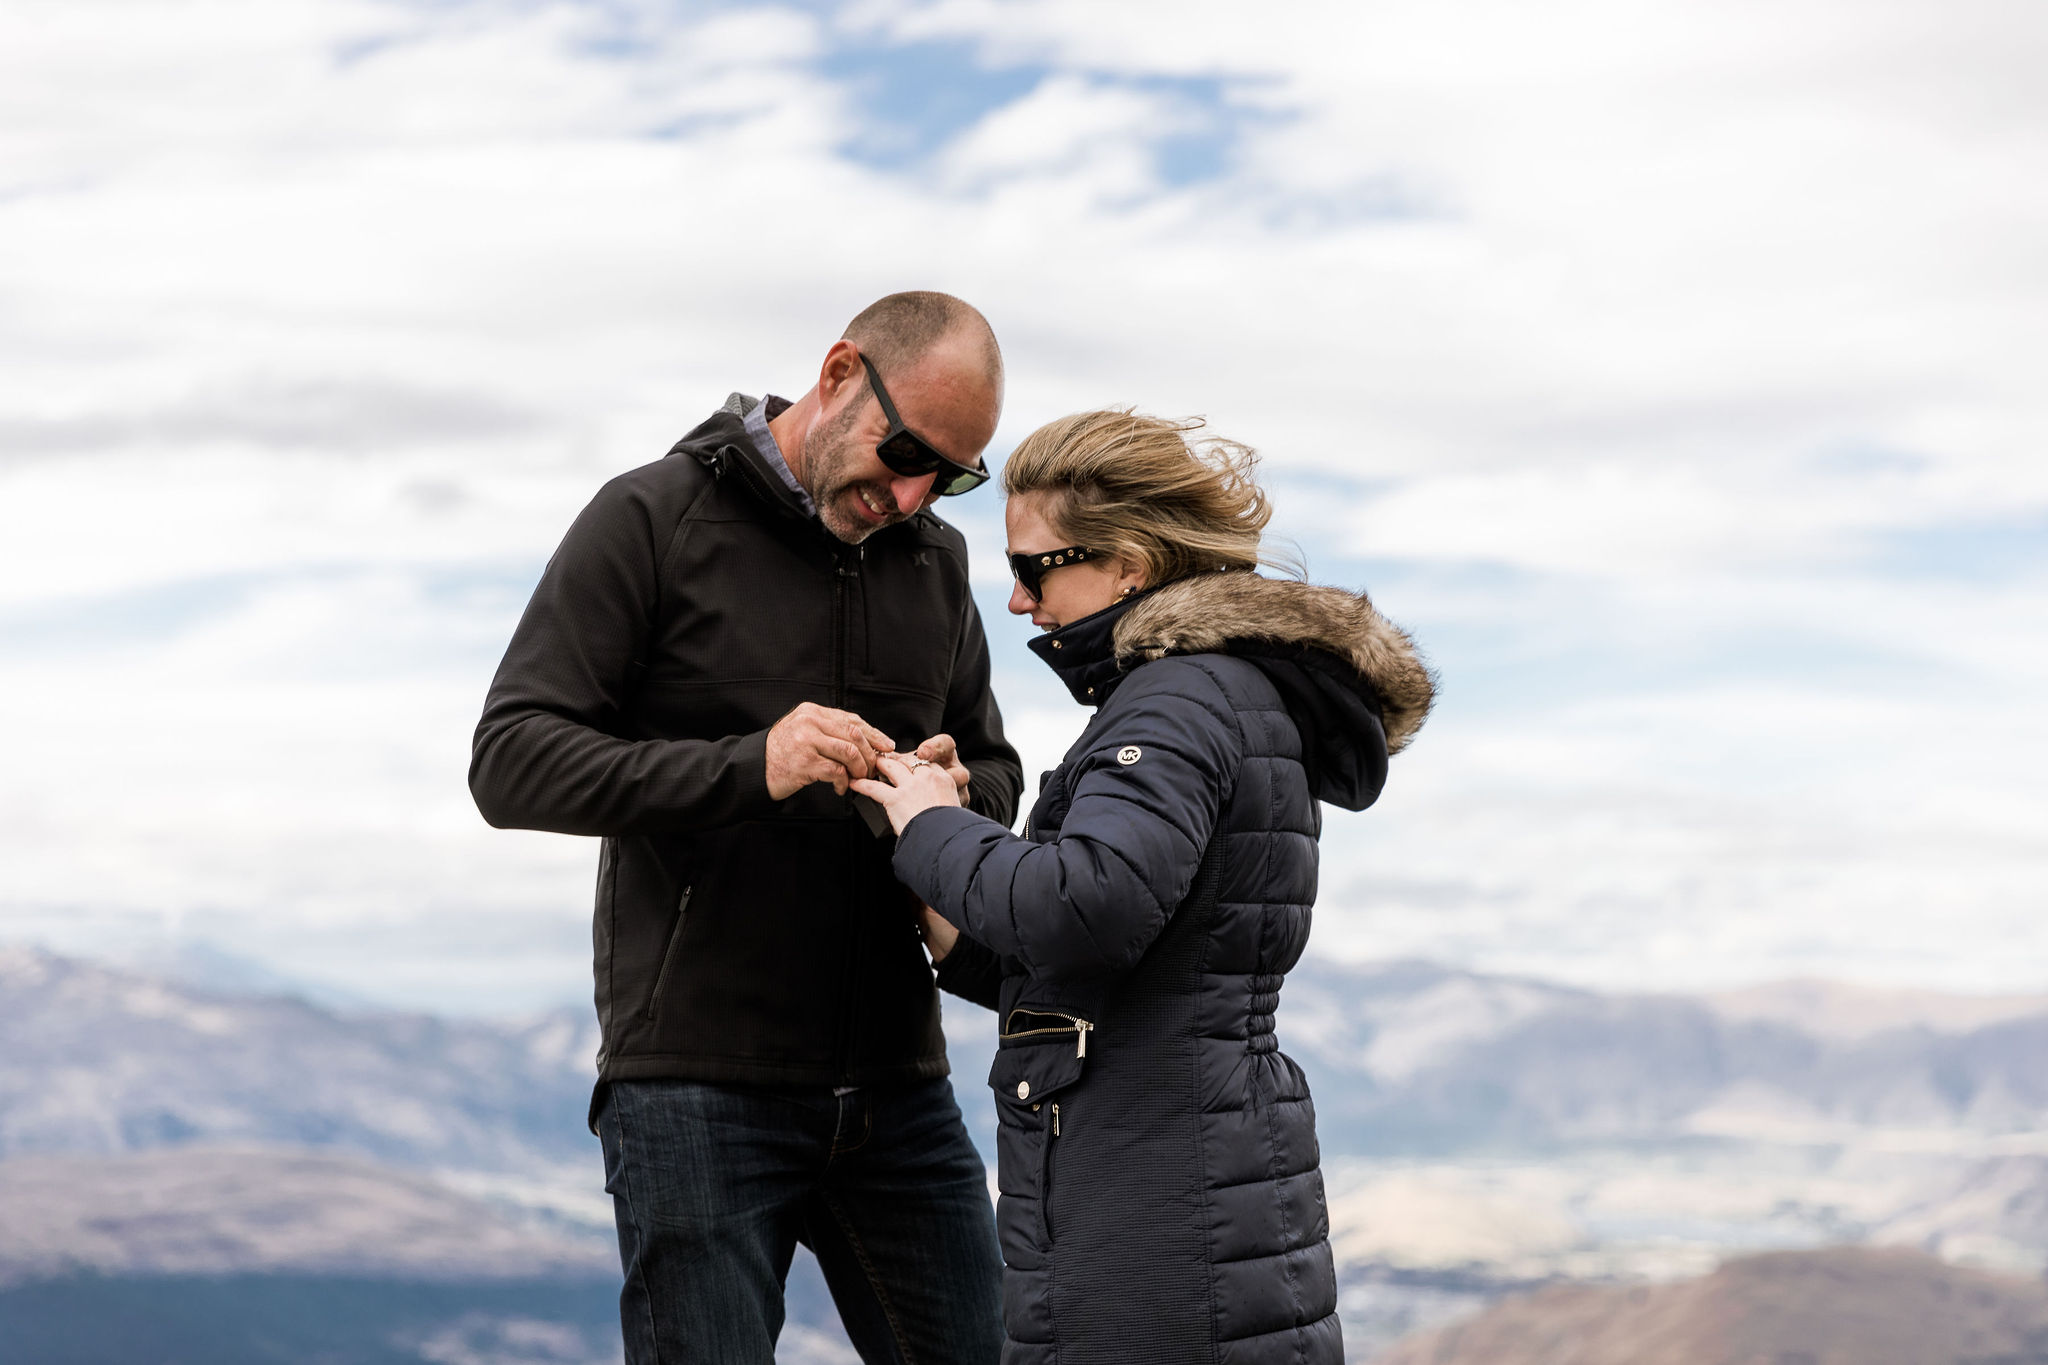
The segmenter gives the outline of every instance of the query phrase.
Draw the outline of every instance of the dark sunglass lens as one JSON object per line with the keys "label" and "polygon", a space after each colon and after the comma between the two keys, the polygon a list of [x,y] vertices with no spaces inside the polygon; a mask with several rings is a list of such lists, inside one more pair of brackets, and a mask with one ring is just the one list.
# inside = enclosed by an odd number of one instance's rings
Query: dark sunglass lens
{"label": "dark sunglass lens", "polygon": [[877,455],[895,473],[908,477],[920,476],[942,466],[939,458],[917,438],[906,431],[900,431],[886,439],[877,446]]}
{"label": "dark sunglass lens", "polygon": [[936,494],[942,496],[968,491],[986,481],[988,473],[956,464],[940,455],[909,431],[900,431],[886,439],[877,446],[877,455],[892,472],[905,477],[918,477],[938,471],[933,487]]}
{"label": "dark sunglass lens", "polygon": [[948,496],[966,492],[978,487],[988,479],[985,472],[949,465],[934,485],[939,496]]}

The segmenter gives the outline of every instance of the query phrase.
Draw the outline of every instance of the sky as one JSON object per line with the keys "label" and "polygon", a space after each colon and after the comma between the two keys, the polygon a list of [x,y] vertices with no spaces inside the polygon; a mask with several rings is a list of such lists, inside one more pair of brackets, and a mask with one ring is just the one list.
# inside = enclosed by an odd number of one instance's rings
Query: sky
{"label": "sky", "polygon": [[[1803,975],[1974,991],[2048,990],[2048,458],[2048,11],[2028,0],[1394,1],[809,0],[785,5],[584,0],[12,0],[0,13],[0,939],[113,958],[196,942],[361,1001],[498,1014],[587,998],[592,841],[486,828],[464,786],[470,733],[504,642],[556,539],[604,479],[655,458],[734,390],[800,395],[849,316],[893,289],[943,288],[979,305],[1004,344],[1010,393],[992,459],[1053,416],[1112,403],[1189,416],[1261,450],[1277,522],[1317,580],[1362,589],[1417,637],[1442,679],[1439,709],[1367,813],[1328,812],[1313,952],[1332,961],[1411,957],[1628,989],[1689,990]],[[1031,773],[1051,765],[1085,718],[1023,647],[1030,626],[1006,616],[1000,499],[989,489],[944,506],[969,537],[1004,710]]]}

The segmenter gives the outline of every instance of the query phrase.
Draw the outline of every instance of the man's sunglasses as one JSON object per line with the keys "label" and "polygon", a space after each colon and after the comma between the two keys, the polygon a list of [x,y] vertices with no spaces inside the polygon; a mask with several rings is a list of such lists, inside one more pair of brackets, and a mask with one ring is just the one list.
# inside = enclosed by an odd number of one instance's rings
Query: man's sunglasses
{"label": "man's sunglasses", "polygon": [[1041,599],[1042,580],[1045,574],[1056,568],[1085,561],[1096,556],[1097,552],[1083,547],[1072,546],[1060,549],[1028,554],[1009,554],[1008,561],[1014,576],[1029,598],[1035,603]]}
{"label": "man's sunglasses", "polygon": [[938,471],[931,491],[938,496],[951,496],[969,491],[985,482],[989,476],[985,467],[963,465],[940,454],[904,424],[872,362],[863,353],[860,358],[865,368],[873,391],[889,424],[889,430],[876,447],[876,454],[890,470],[903,477],[919,477]]}

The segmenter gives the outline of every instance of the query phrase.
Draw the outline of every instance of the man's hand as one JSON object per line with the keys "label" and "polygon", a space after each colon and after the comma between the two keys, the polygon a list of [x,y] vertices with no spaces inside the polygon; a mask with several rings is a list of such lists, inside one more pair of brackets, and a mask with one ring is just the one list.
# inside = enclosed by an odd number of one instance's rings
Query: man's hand
{"label": "man's hand", "polygon": [[780,802],[813,782],[829,782],[837,793],[845,794],[852,780],[866,778],[875,772],[878,754],[894,752],[893,740],[864,722],[858,715],[806,702],[795,707],[769,730],[766,742],[766,783],[771,798]]}
{"label": "man's hand", "polygon": [[968,804],[970,773],[959,758],[955,742],[951,736],[941,732],[919,744],[915,755],[943,768],[956,785],[960,805]]}

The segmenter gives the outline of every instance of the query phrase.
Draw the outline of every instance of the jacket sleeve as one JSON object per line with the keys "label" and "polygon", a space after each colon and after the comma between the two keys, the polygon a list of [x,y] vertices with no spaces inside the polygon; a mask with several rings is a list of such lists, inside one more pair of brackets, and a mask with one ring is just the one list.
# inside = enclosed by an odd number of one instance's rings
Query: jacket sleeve
{"label": "jacket sleeve", "polygon": [[1056,840],[1035,844],[964,808],[937,808],[920,813],[904,830],[894,857],[897,876],[949,920],[1000,956],[1013,958],[1036,977],[1062,977],[1121,972],[1137,961],[1185,897],[1242,763],[1243,740],[1222,688],[1207,670],[1188,660],[1168,660],[1146,666],[1124,682],[1090,749],[1075,762],[1071,803]]}
{"label": "jacket sleeve", "polygon": [[623,717],[657,609],[661,559],[681,509],[660,506],[646,479],[629,473],[609,483],[577,518],[543,574],[493,681],[473,743],[470,786],[479,810],[491,825],[597,836],[684,832],[772,813],[765,777],[765,731],[713,740],[637,740],[623,737]]}
{"label": "jacket sleeve", "polygon": [[1022,789],[1022,763],[1015,750],[1005,739],[1001,718],[992,690],[989,651],[978,608],[969,590],[958,639],[944,715],[945,732],[953,736],[961,762],[970,770],[968,808],[1007,827],[1014,822]]}
{"label": "jacket sleeve", "polygon": [[1005,973],[1002,960],[977,940],[963,933],[949,953],[935,966],[935,980],[939,988],[990,1010],[998,1010],[1001,983]]}

